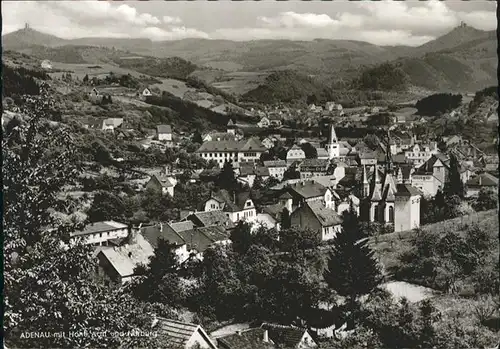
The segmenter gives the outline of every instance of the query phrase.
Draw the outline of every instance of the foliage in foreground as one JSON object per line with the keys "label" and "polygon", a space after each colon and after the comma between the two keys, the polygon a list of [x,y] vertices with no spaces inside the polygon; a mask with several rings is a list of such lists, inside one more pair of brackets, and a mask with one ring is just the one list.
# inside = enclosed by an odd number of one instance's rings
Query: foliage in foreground
{"label": "foliage in foreground", "polygon": [[[29,97],[25,99],[22,112],[30,117],[29,121],[14,128],[2,140],[4,199],[3,231],[4,235],[4,278],[5,282],[4,305],[4,333],[7,343],[19,347],[50,347],[117,346],[132,347],[158,345],[155,337],[123,336],[112,336],[111,332],[148,331],[151,320],[148,315],[151,311],[160,312],[164,315],[172,315],[164,305],[150,305],[138,302],[120,288],[110,290],[94,278],[95,262],[92,258],[90,247],[79,244],[68,245],[70,233],[82,225],[76,218],[60,218],[53,210],[61,205],[56,196],[64,185],[72,183],[77,172],[71,138],[62,127],[52,127],[43,120],[51,103],[47,96],[43,94],[41,98]],[[42,338],[31,338],[24,336],[28,332],[50,333]],[[66,333],[58,337],[53,333]]]}

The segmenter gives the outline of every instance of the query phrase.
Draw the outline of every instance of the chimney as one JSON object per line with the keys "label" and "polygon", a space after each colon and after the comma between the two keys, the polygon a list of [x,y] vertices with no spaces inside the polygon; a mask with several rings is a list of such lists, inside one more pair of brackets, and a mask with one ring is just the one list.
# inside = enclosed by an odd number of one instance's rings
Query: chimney
{"label": "chimney", "polygon": [[268,343],[269,341],[268,334],[268,330],[265,330],[263,334],[263,341],[264,343]]}
{"label": "chimney", "polygon": [[482,185],[482,178],[480,174],[479,179],[479,185]]}

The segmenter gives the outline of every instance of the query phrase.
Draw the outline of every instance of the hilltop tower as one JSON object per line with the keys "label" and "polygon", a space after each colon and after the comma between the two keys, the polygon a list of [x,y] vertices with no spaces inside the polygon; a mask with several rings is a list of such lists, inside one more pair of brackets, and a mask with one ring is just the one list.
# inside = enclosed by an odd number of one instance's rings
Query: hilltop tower
{"label": "hilltop tower", "polygon": [[26,30],[30,29],[30,27],[28,23],[25,23],[25,25],[24,29]]}
{"label": "hilltop tower", "polygon": [[329,157],[329,159],[339,158],[340,156],[340,147],[336,133],[333,124],[331,124],[330,127],[328,142],[326,145],[326,149],[328,153]]}

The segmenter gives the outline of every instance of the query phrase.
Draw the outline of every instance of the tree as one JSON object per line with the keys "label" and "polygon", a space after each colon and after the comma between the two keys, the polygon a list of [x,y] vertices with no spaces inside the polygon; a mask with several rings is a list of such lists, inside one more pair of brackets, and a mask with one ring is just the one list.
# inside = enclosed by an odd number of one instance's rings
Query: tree
{"label": "tree", "polygon": [[343,217],[342,229],[337,235],[333,243],[332,250],[329,255],[328,268],[324,274],[325,280],[332,289],[342,296],[347,297],[349,303],[353,305],[360,295],[368,294],[376,288],[382,282],[382,277],[380,269],[377,262],[373,256],[373,252],[368,245],[368,239],[363,237],[361,232],[358,218],[355,212],[351,210],[343,212]]}
{"label": "tree", "polygon": [[238,224],[231,232],[230,238],[232,242],[233,251],[241,255],[245,254],[250,247],[252,243],[252,237],[251,228],[249,224],[244,222],[239,222]]}
{"label": "tree", "polygon": [[316,104],[318,101],[318,99],[316,95],[314,94],[310,95],[309,95],[306,100],[307,105]]}
{"label": "tree", "polygon": [[264,183],[261,175],[256,175],[253,183],[252,189],[256,190],[260,190],[264,187]]}
{"label": "tree", "polygon": [[200,132],[197,129],[193,135],[192,142],[198,144],[202,144],[203,142],[202,136]]}
{"label": "tree", "polygon": [[286,207],[284,208],[283,209],[281,215],[281,229],[288,229],[291,227],[290,214],[290,213]]}
{"label": "tree", "polygon": [[492,190],[490,189],[486,189],[482,188],[479,192],[478,196],[473,206],[476,211],[482,211],[497,208],[498,204],[498,197],[496,193]]}
{"label": "tree", "polygon": [[238,189],[238,182],[237,182],[232,164],[229,162],[225,162],[223,167],[221,171],[216,180],[216,184],[219,188],[228,190],[229,191],[234,191]]}
{"label": "tree", "polygon": [[101,191],[95,194],[93,202],[90,208],[87,213],[91,222],[96,222],[110,220],[124,221],[127,208],[123,200],[119,196],[105,191]]}
{"label": "tree", "polygon": [[178,306],[183,297],[181,287],[179,276],[177,274],[179,263],[177,255],[175,253],[175,245],[170,243],[162,238],[158,238],[157,245],[154,250],[154,254],[149,259],[149,264],[146,266],[141,265],[136,267],[135,271],[140,277],[133,285],[133,292],[136,298],[150,302],[157,302],[163,304],[167,304],[171,306]]}
{"label": "tree", "polygon": [[460,199],[464,199],[464,185],[461,178],[460,173],[460,165],[458,159],[453,153],[450,157],[448,179],[444,187],[444,192],[448,197],[450,196],[457,195]]}
{"label": "tree", "polygon": [[138,303],[120,288],[110,289],[96,280],[94,276],[96,265],[90,246],[80,244],[68,245],[70,233],[83,226],[73,214],[66,218],[57,215],[52,208],[57,206],[57,198],[63,186],[76,183],[77,165],[75,158],[76,149],[63,126],[54,127],[44,121],[43,105],[53,103],[47,93],[40,98],[27,97],[22,105],[22,112],[30,117],[30,121],[14,130],[16,142],[9,142],[8,138],[2,139],[4,217],[3,226],[4,248],[4,337],[7,345],[17,347],[83,347],[122,346],[126,347],[159,346],[153,338],[98,336],[52,336],[41,338],[26,338],[22,334],[28,332],[59,333],[80,332],[95,333],[107,331],[126,332],[135,329],[145,330],[149,327]]}
{"label": "tree", "polygon": [[301,145],[301,148],[304,152],[307,159],[313,159],[317,158],[317,150],[314,146],[309,143],[305,143]]}
{"label": "tree", "polygon": [[292,165],[285,171],[283,176],[283,180],[295,179],[299,179],[300,177],[300,173],[296,168],[296,167]]}

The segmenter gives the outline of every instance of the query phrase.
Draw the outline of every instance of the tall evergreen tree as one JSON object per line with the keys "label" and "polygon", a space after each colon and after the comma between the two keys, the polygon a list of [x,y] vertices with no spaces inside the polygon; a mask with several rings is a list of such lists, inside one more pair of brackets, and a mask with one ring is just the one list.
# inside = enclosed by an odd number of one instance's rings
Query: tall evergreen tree
{"label": "tall evergreen tree", "polygon": [[464,198],[465,191],[464,189],[464,185],[461,179],[460,174],[460,165],[458,159],[453,153],[450,157],[448,179],[444,187],[444,193],[448,196],[458,195],[460,198]]}
{"label": "tall evergreen tree", "polygon": [[377,262],[372,255],[374,253],[368,245],[368,240],[360,230],[360,222],[354,211],[352,209],[343,213],[342,230],[337,235],[334,241],[332,250],[329,257],[328,268],[324,274],[325,280],[332,289],[342,296],[347,297],[348,301],[352,304],[362,295],[368,294],[376,288],[382,281],[382,277],[380,269]]}
{"label": "tall evergreen tree", "polygon": [[290,217],[290,213],[286,207],[282,210],[281,217],[281,229],[287,229],[291,227]]}
{"label": "tall evergreen tree", "polygon": [[232,164],[229,162],[225,162],[223,167],[220,173],[217,178],[216,183],[216,184],[219,188],[229,190],[227,191],[233,192],[237,190],[239,186],[235,176],[234,170]]}
{"label": "tall evergreen tree", "polygon": [[173,306],[178,305],[181,300],[180,284],[180,280],[177,274],[179,266],[178,258],[174,251],[176,246],[161,238],[159,238],[153,254],[149,259],[149,264],[146,266],[141,265],[135,268],[135,272],[141,276],[134,284],[132,288],[134,294],[137,298],[145,301],[156,302]]}

